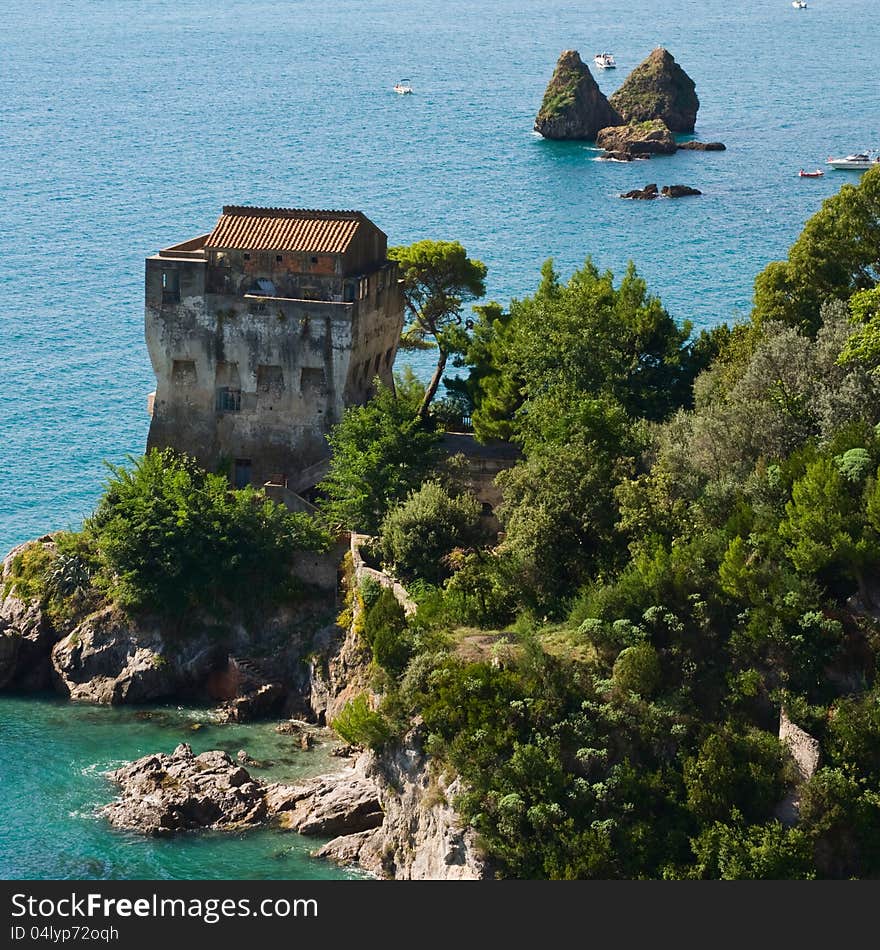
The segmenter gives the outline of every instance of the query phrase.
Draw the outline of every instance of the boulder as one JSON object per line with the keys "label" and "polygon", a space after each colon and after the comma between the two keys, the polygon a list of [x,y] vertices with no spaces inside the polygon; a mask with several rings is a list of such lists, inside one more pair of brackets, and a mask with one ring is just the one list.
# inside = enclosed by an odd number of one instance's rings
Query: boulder
{"label": "boulder", "polygon": [[688,186],[680,185],[665,185],[661,190],[662,195],[669,198],[676,198],[688,196],[697,196],[703,194],[699,190]]}
{"label": "boulder", "polygon": [[694,82],[676,62],[672,55],[662,47],[658,47],[629,75],[621,87],[610,98],[609,105],[628,122],[642,122],[660,118],[671,131],[682,133],[693,133],[699,105]]}
{"label": "boulder", "polygon": [[264,785],[251,779],[246,769],[234,762],[225,752],[211,751],[195,756],[188,745],[180,744],[171,755],[161,754],[148,755],[108,774],[110,778],[121,786],[121,797],[99,810],[115,826],[153,836],[169,836],[180,832],[203,829],[230,830],[259,824],[268,817]]}
{"label": "boulder", "polygon": [[229,701],[219,708],[218,713],[220,721],[241,723],[254,721],[270,717],[278,711],[286,696],[286,692],[282,684],[275,682],[263,684],[253,691]]}
{"label": "boulder", "polygon": [[600,130],[596,138],[596,144],[610,153],[626,153],[633,156],[645,154],[673,154],[678,150],[674,136],[660,119],[646,122],[607,127]]}
{"label": "boulder", "polygon": [[713,151],[722,151],[726,150],[726,146],[720,142],[711,142],[705,143],[697,141],[688,141],[690,142],[678,143],[678,150]]}
{"label": "boulder", "polygon": [[16,547],[4,558],[0,580],[0,683],[0,689],[42,690],[50,687],[52,670],[50,659],[51,649],[59,636],[38,603],[21,599],[9,582],[13,561],[28,546],[35,543],[52,546],[51,538],[45,537],[38,542],[30,542]]}
{"label": "boulder", "polygon": [[621,123],[620,117],[610,105],[576,50],[566,50],[561,53],[552,77],[545,92],[541,107],[535,121],[534,129],[544,137],[550,139],[593,140],[601,128]]}
{"label": "boulder", "polygon": [[208,634],[183,638],[171,645],[163,635],[159,626],[146,620],[134,621],[110,605],[87,617],[66,637],[53,647],[51,657],[58,689],[72,699],[107,704],[141,703],[179,696],[203,683],[217,659],[217,648]]}
{"label": "boulder", "polygon": [[657,184],[650,184],[641,189],[636,189],[620,195],[621,198],[632,200],[651,200],[659,197],[659,192]]}
{"label": "boulder", "polygon": [[277,818],[282,827],[303,834],[329,837],[352,834],[380,827],[385,817],[380,804],[376,785],[355,768],[349,769],[307,780],[297,786],[269,785],[266,791],[267,804],[271,815]]}

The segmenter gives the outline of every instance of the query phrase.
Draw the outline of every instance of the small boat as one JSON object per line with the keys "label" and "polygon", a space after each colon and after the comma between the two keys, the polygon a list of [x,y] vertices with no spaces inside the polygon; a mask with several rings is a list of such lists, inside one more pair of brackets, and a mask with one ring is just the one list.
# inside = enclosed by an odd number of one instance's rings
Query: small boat
{"label": "small boat", "polygon": [[393,88],[394,92],[401,95],[413,94],[413,90],[408,79],[401,79]]}
{"label": "small boat", "polygon": [[824,177],[824,172],[818,168],[814,171],[806,171],[800,168],[798,175],[803,178],[813,178]]}
{"label": "small boat", "polygon": [[792,6],[797,9],[807,9],[807,4],[806,0],[792,0]]}
{"label": "small boat", "polygon": [[616,63],[613,55],[603,51],[602,53],[596,54],[594,58],[594,62],[597,67],[603,69],[611,69],[616,68]]}
{"label": "small boat", "polygon": [[872,152],[862,152],[851,154],[843,158],[837,158],[829,157],[826,164],[835,169],[850,170],[865,170],[880,165],[880,154],[875,154],[871,158]]}

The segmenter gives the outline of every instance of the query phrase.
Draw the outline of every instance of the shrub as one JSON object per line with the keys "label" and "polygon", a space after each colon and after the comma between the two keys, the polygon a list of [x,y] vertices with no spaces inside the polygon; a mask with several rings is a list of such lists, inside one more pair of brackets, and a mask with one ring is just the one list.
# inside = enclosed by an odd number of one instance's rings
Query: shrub
{"label": "shrub", "polygon": [[358,745],[363,745],[376,750],[381,749],[392,736],[387,723],[381,714],[371,708],[367,695],[362,693],[347,703],[336,718],[331,721],[331,727],[347,742]]}
{"label": "shrub", "polygon": [[471,494],[452,495],[436,481],[427,481],[417,491],[411,492],[405,502],[389,512],[382,524],[380,538],[383,555],[401,577],[407,579],[421,579],[431,583],[439,583],[451,573],[445,560],[454,549],[472,547],[480,540],[481,505]]}
{"label": "shrub", "polygon": [[624,649],[618,656],[613,667],[613,681],[615,686],[636,693],[645,698],[650,698],[657,690],[661,681],[661,669],[659,657],[655,648],[650,643],[641,643]]}
{"label": "shrub", "polygon": [[307,515],[292,513],[251,488],[231,490],[224,476],[207,473],[192,459],[169,450],[153,451],[131,463],[130,468],[110,466],[111,476],[94,515],[85,522],[84,530],[95,542],[109,580],[110,592],[123,607],[178,616],[194,608],[224,615],[232,605],[244,610],[291,596],[295,590],[291,569],[295,554],[301,550],[319,550],[326,546],[328,538]]}
{"label": "shrub", "polygon": [[364,638],[372,649],[375,662],[390,673],[399,675],[404,669],[412,654],[412,646],[407,635],[405,614],[402,607],[390,588],[383,587],[373,605],[365,613],[363,630]]}

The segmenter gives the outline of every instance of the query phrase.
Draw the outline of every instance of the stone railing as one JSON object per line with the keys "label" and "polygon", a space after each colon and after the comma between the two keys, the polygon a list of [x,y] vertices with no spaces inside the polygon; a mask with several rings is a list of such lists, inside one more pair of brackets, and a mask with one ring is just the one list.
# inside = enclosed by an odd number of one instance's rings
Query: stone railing
{"label": "stone railing", "polygon": [[373,539],[367,535],[352,533],[350,543],[355,581],[359,585],[365,577],[369,577],[392,591],[403,609],[406,616],[411,616],[416,612],[417,606],[403,586],[391,576],[384,572],[367,566],[360,552],[360,545]]}

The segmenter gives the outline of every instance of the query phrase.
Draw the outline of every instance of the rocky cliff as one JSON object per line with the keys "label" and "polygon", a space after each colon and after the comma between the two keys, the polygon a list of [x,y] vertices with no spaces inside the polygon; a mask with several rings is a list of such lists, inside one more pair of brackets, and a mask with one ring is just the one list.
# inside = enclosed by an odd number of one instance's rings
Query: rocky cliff
{"label": "rocky cliff", "polygon": [[656,119],[635,124],[608,127],[601,130],[596,139],[596,144],[610,153],[626,155],[662,154],[674,154],[678,149],[673,135],[662,120]]}
{"label": "rocky cliff", "polygon": [[660,118],[671,131],[682,133],[693,133],[699,104],[695,89],[695,84],[667,50],[659,46],[629,75],[621,87],[610,97],[609,104],[627,123],[642,122]]}
{"label": "rocky cliff", "polygon": [[602,128],[621,124],[621,117],[609,103],[576,50],[566,50],[561,53],[547,88],[533,128],[547,139],[559,139],[592,140]]}

